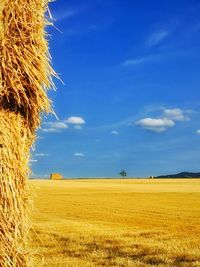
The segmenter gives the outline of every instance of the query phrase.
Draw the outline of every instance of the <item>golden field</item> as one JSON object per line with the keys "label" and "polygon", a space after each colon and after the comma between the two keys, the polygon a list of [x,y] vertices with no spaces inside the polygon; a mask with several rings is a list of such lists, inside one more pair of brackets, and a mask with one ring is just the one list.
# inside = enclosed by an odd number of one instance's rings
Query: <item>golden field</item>
{"label": "golden field", "polygon": [[31,184],[34,200],[33,222],[34,230],[31,235],[30,245],[34,254],[34,267],[47,266],[51,267],[62,266],[72,267],[115,266],[133,267],[144,266],[200,266],[200,179],[170,179],[164,180],[137,179],[111,180],[107,179],[95,180],[69,180],[57,181],[31,180]]}

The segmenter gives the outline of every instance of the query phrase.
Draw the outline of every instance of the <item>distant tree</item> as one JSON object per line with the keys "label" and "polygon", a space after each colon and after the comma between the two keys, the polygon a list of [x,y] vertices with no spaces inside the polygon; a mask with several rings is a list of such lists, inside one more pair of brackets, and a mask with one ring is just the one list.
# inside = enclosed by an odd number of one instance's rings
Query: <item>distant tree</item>
{"label": "distant tree", "polygon": [[119,173],[123,178],[127,176],[127,172],[124,170]]}

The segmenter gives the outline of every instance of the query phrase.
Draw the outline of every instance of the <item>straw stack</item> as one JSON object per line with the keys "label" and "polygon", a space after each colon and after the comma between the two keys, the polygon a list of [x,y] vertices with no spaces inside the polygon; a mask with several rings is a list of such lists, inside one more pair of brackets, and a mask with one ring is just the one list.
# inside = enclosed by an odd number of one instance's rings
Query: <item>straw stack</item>
{"label": "straw stack", "polygon": [[48,45],[46,41],[46,35],[44,28],[48,23],[45,18],[44,15],[47,9],[47,0],[1,0],[3,3],[0,19],[1,23],[1,30],[0,37],[1,41],[0,46],[0,63],[1,68],[0,85],[0,106],[1,108],[20,113],[25,119],[28,127],[33,131],[38,127],[40,122],[39,117],[40,112],[45,111],[50,112],[50,103],[47,97],[46,89],[53,86],[51,75],[55,75],[49,63],[50,57],[48,51]]}
{"label": "straw stack", "polygon": [[56,76],[50,65],[50,58],[48,50],[48,44],[46,40],[45,26],[49,24],[45,17],[45,13],[47,10],[48,0],[1,0],[0,5],[0,267],[14,266],[21,267],[28,266],[28,255],[25,249],[26,238],[29,224],[27,214],[27,209],[29,196],[27,179],[29,170],[28,165],[30,150],[35,138],[35,132],[40,123],[40,116],[41,112],[47,112],[51,111],[51,104],[47,96],[47,89],[54,86],[51,79],[52,75]]}
{"label": "straw stack", "polygon": [[33,141],[33,136],[25,125],[24,119],[20,115],[13,112],[1,110],[0,113],[0,188],[0,266],[27,266],[28,255],[25,251],[25,244],[29,226],[28,218],[29,194],[27,180],[29,153],[29,148]]}

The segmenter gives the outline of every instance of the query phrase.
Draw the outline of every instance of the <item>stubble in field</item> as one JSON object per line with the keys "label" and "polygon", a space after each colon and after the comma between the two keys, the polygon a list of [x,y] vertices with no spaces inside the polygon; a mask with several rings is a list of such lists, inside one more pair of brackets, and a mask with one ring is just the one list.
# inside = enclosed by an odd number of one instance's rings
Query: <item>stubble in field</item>
{"label": "stubble in field", "polygon": [[144,266],[200,266],[200,215],[199,211],[200,201],[200,180],[194,179],[186,180],[112,180],[103,180],[32,181],[35,202],[33,219],[34,223],[31,245],[35,253],[34,260],[35,266],[67,266],[71,267],[116,266],[133,267]]}

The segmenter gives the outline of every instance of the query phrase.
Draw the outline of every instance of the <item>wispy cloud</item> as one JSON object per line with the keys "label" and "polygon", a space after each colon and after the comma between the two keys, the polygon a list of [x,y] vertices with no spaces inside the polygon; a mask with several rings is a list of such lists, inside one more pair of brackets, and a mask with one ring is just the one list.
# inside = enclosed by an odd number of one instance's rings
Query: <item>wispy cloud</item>
{"label": "wispy cloud", "polygon": [[59,21],[73,17],[79,14],[89,10],[98,5],[98,1],[92,1],[86,2],[88,1],[84,1],[82,2],[76,3],[66,4],[64,9],[62,8],[58,8],[53,12],[52,13],[52,17],[57,21]]}
{"label": "wispy cloud", "polygon": [[[133,125],[136,120],[142,116],[143,116],[144,113],[155,112],[153,111],[158,110],[158,107],[155,108],[155,106],[146,106],[148,107],[144,107],[136,113],[134,111],[134,115],[121,120],[110,124],[99,125],[94,127],[87,127],[87,130],[90,131],[98,131],[96,132],[103,131],[107,132],[110,131],[110,133],[113,129],[117,129],[125,127],[129,127]],[[160,106],[159,107],[160,109]]]}
{"label": "wispy cloud", "polygon": [[41,130],[46,133],[58,133],[62,131],[60,129],[52,128],[45,128]]}
{"label": "wispy cloud", "polygon": [[200,129],[195,132],[199,135],[200,135]]}
{"label": "wispy cloud", "polygon": [[30,159],[30,162],[37,162],[39,160],[34,159]]}
{"label": "wispy cloud", "polygon": [[64,129],[65,129],[69,128],[67,124],[64,122],[60,121],[56,121],[54,122],[44,122],[43,124],[45,128],[42,128],[42,131],[48,133],[53,133],[60,132]]}
{"label": "wispy cloud", "polygon": [[82,8],[74,8],[67,6],[69,7],[65,7],[67,8],[61,10],[60,8],[58,11],[52,12],[53,21],[54,20],[59,21],[70,18],[80,13],[81,11],[82,13]]}
{"label": "wispy cloud", "polygon": [[135,66],[143,64],[148,62],[155,58],[156,56],[155,57],[151,56],[145,56],[147,57],[134,58],[125,60],[121,65],[124,67]]}
{"label": "wispy cloud", "polygon": [[[121,64],[123,67],[136,66],[148,63],[154,61],[158,59],[163,58],[167,55],[165,54],[158,54],[160,53],[153,54],[148,52],[148,50],[145,52],[147,52],[146,55],[138,57],[133,58],[129,58],[127,59]],[[165,40],[171,33],[171,31],[169,30],[159,30],[154,32],[147,38],[146,45],[150,48],[159,44]]]}
{"label": "wispy cloud", "polygon": [[44,125],[46,125],[50,127],[51,128],[64,129],[68,128],[68,126],[65,122],[59,121],[55,121],[57,122],[45,122]]}
{"label": "wispy cloud", "polygon": [[82,130],[84,128],[80,125],[76,125],[75,124],[74,129],[78,130]]}
{"label": "wispy cloud", "polygon": [[84,153],[80,152],[77,152],[73,154],[75,157],[85,157]]}
{"label": "wispy cloud", "polygon": [[110,134],[115,135],[119,135],[119,132],[116,130],[114,130],[110,132],[112,133]]}
{"label": "wispy cloud", "polygon": [[37,139],[39,140],[43,140],[45,138],[42,136],[38,136]]}
{"label": "wispy cloud", "polygon": [[165,30],[162,29],[152,33],[147,40],[147,45],[150,46],[155,46],[162,42],[165,39],[169,36],[170,32],[171,31]]}
{"label": "wispy cloud", "polygon": [[37,153],[36,152],[35,157],[48,157],[49,155],[50,154],[42,153]]}
{"label": "wispy cloud", "polygon": [[64,12],[61,12],[57,18],[57,20],[61,20],[69,18],[81,12],[80,11],[80,10],[73,9],[67,8],[69,9],[62,11]]}
{"label": "wispy cloud", "polygon": [[174,121],[186,121],[190,120],[189,116],[188,115],[189,112],[187,110],[183,110],[179,108],[175,108],[173,109],[165,109],[163,110],[164,114],[165,117],[173,120]]}
{"label": "wispy cloud", "polygon": [[31,166],[34,162],[35,163],[39,161],[36,159],[30,159],[29,162],[29,163]]}

